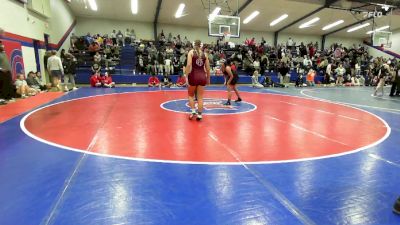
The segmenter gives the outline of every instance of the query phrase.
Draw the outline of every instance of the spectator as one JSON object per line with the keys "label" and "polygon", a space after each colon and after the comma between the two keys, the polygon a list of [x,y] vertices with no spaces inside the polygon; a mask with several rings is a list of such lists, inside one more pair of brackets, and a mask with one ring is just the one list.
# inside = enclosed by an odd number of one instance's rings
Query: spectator
{"label": "spectator", "polygon": [[172,82],[171,78],[169,76],[165,75],[163,75],[162,84],[163,87],[171,87],[173,83]]}
{"label": "spectator", "polygon": [[113,31],[110,35],[111,41],[112,39],[113,44],[116,44],[117,42],[117,38],[116,40],[117,35],[115,30],[113,30]]}
{"label": "spectator", "polygon": [[51,53],[51,55],[48,59],[47,66],[47,71],[48,69],[50,76],[51,74],[52,82],[52,87],[55,88],[56,91],[61,91],[60,83],[61,79],[61,77],[64,73],[64,71],[62,63],[60,58],[56,55],[57,53],[54,49]]}
{"label": "spectator", "polygon": [[101,79],[103,87],[112,88],[116,87],[115,86],[115,82],[112,81],[112,78],[108,73],[107,71],[104,76]]}
{"label": "spectator", "polygon": [[260,83],[259,82],[259,74],[257,70],[256,69],[253,73],[252,80],[252,86],[256,88],[261,88],[264,86]]}
{"label": "spectator", "polygon": [[151,74],[153,75],[149,78],[148,82],[148,86],[151,87],[155,87],[160,85],[160,81],[159,80],[155,75],[156,74]]}
{"label": "spectator", "polygon": [[324,86],[330,85],[330,81],[332,72],[332,64],[333,63],[329,62],[326,68],[326,71],[324,77]]}
{"label": "spectator", "polygon": [[89,46],[88,50],[90,55],[93,56],[100,50],[100,46],[95,42],[92,42]]}
{"label": "spectator", "polygon": [[[0,104],[6,104],[8,100],[9,101],[14,101],[13,98],[15,96],[14,91],[14,87],[12,82],[12,78],[11,69],[7,55],[5,53],[4,46],[0,39]],[[0,38],[2,38],[4,32],[0,27]]]}
{"label": "spectator", "polygon": [[173,67],[171,65],[172,61],[170,60],[172,59],[166,58],[164,62],[165,68],[165,74],[168,76],[172,74],[173,72]]}
{"label": "spectator", "polygon": [[38,91],[33,88],[29,87],[25,79],[23,74],[18,74],[15,83],[16,89],[17,94],[21,95],[21,98],[25,98],[28,96],[32,96],[36,95]]}
{"label": "spectator", "polygon": [[336,74],[336,85],[343,85],[344,79],[344,77],[346,70],[344,69],[342,64],[339,64],[339,67],[335,70]]}
{"label": "spectator", "polygon": [[309,71],[308,71],[306,79],[308,87],[309,86],[313,86],[311,87],[315,86],[315,79],[316,71],[311,68],[309,68]]}
{"label": "spectator", "polygon": [[308,55],[306,55],[303,61],[303,64],[304,68],[312,67],[312,62]]}
{"label": "spectator", "polygon": [[102,58],[99,52],[96,52],[94,56],[94,63],[97,64],[101,65],[101,60]]}
{"label": "spectator", "polygon": [[116,35],[118,46],[125,46],[124,41],[124,36],[120,30],[119,30],[117,34]]}
{"label": "spectator", "polygon": [[185,76],[182,74],[180,74],[177,80],[176,85],[176,86],[181,87],[186,87],[187,85],[187,83],[186,76]]}
{"label": "spectator", "polygon": [[90,78],[90,83],[91,87],[101,87],[102,85],[102,79],[99,73],[94,73]]}
{"label": "spectator", "polygon": [[41,84],[38,80],[35,73],[32,71],[31,70],[28,74],[26,81],[27,85],[32,88],[36,90],[37,92],[46,90],[46,86]]}
{"label": "spectator", "polygon": [[65,73],[64,78],[64,87],[65,91],[69,91],[68,86],[70,80],[71,82],[73,91],[74,90],[78,89],[77,88],[75,83],[76,69],[77,60],[76,59],[72,54],[67,53],[65,57],[64,69]]}
{"label": "spectator", "polygon": [[101,68],[99,64],[95,63],[96,64],[93,64],[91,68],[92,72],[92,74],[96,74],[96,73],[100,74]]}

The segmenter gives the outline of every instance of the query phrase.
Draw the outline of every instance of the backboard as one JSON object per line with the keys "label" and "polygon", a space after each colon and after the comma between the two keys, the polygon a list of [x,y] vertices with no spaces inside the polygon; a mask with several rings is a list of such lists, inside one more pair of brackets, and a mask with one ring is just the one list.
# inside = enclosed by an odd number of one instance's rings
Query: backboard
{"label": "backboard", "polygon": [[240,36],[240,17],[235,16],[215,15],[211,21],[209,18],[209,36],[222,37],[228,33],[230,33],[230,38],[239,38]]}
{"label": "backboard", "polygon": [[382,31],[375,31],[373,34],[373,46],[375,46],[389,48],[391,47],[392,42],[391,38],[392,32]]}

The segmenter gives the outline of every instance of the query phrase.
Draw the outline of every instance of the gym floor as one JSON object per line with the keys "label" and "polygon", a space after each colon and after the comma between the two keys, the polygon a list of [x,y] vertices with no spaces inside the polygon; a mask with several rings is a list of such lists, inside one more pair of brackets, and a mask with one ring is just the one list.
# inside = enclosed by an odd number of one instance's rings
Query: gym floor
{"label": "gym floor", "polygon": [[400,224],[400,217],[392,212],[393,203],[400,194],[400,154],[398,154],[400,141],[400,98],[372,97],[373,89],[369,87],[256,89],[244,86],[239,87],[243,101],[225,107],[226,92],[223,87],[211,86],[206,89],[203,121],[189,121],[186,89],[165,89],[141,87],[123,87],[112,89],[99,89],[84,87],[61,96],[28,112],[0,123],[0,225],[29,224],[147,224],[230,224],[256,225],[280,224]]}

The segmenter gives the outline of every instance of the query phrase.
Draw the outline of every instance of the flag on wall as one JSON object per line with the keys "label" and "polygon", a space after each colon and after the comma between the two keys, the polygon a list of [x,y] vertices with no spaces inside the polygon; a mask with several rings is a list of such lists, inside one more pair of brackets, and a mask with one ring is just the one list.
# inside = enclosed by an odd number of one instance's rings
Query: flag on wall
{"label": "flag on wall", "polygon": [[21,43],[19,42],[10,41],[6,40],[2,40],[3,43],[5,48],[5,52],[8,57],[10,63],[13,80],[15,80],[18,73],[22,73],[25,74],[24,69],[24,65],[21,47]]}

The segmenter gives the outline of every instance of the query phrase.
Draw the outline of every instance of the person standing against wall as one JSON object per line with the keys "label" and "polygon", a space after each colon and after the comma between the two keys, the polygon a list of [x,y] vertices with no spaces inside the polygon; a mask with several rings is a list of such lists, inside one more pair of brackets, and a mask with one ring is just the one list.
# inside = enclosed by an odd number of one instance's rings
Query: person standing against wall
{"label": "person standing against wall", "polygon": [[49,72],[51,79],[53,88],[56,88],[56,91],[61,91],[60,82],[62,75],[63,77],[64,71],[63,66],[60,58],[56,55],[57,53],[54,49],[52,52],[51,50],[51,55],[48,59],[47,65],[47,69]]}
{"label": "person standing against wall", "polygon": [[[10,66],[9,61],[5,52],[3,43],[2,43],[0,39],[0,100],[1,104],[5,104],[7,100],[8,101],[9,101],[13,100],[14,94],[14,87],[12,81],[11,67]],[[0,38],[2,38],[4,32],[0,27]]]}
{"label": "person standing against wall", "polygon": [[71,82],[73,91],[74,90],[76,90],[75,78],[76,72],[76,67],[77,61],[75,57],[71,54],[70,53],[66,53],[65,56],[64,61],[63,65],[64,64],[65,73],[64,78],[64,89],[65,91],[69,91],[68,86],[70,80]]}

